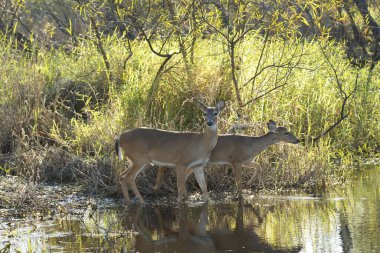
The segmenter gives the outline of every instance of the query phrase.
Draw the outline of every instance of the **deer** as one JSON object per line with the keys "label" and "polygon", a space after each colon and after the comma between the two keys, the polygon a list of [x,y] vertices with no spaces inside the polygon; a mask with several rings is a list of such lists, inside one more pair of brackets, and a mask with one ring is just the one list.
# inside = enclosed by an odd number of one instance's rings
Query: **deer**
{"label": "deer", "polygon": [[[208,163],[215,165],[232,165],[239,196],[241,196],[241,175],[242,167],[254,168],[257,166],[255,162],[253,162],[254,158],[260,153],[276,143],[283,142],[288,143],[297,144],[301,141],[286,129],[286,128],[281,126],[277,127],[276,121],[270,120],[267,124],[269,132],[261,136],[252,136],[228,134],[229,135],[219,135],[216,146],[212,151]],[[204,164],[186,171],[186,178],[194,172],[197,181],[204,195],[208,197],[207,190],[207,186],[204,175]],[[156,182],[153,188],[153,191],[157,191],[161,184],[161,179],[165,172],[166,168],[160,165],[157,175]]]}
{"label": "deer", "polygon": [[[141,127],[124,132],[115,140],[115,150],[118,156],[119,160],[123,160],[123,153],[127,156],[130,162],[130,166],[119,174],[119,181],[123,195],[127,203],[131,203],[128,190],[129,185],[140,203],[143,204],[144,200],[136,186],[136,178],[140,172],[144,169],[147,164],[152,164],[176,169],[177,177],[178,201],[181,202],[187,198],[186,179],[186,170],[195,167],[203,166],[208,161],[212,151],[216,144],[218,136],[217,131],[217,121],[219,113],[225,106],[225,101],[218,101],[215,107],[209,107],[200,101],[198,101],[198,105],[204,113],[206,121],[206,126],[203,133],[170,131],[158,129]],[[201,181],[205,181],[203,171],[195,172]]]}

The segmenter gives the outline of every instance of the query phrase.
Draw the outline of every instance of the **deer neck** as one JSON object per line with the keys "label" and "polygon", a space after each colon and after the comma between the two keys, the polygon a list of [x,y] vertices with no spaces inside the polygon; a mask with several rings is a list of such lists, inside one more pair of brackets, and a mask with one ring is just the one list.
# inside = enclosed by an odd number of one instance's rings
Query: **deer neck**
{"label": "deer neck", "polygon": [[279,141],[274,133],[269,132],[269,133],[266,134],[262,136],[256,137],[251,137],[251,142],[253,156],[260,153],[268,148],[273,145],[279,142]]}
{"label": "deer neck", "polygon": [[207,147],[207,149],[211,152],[213,148],[214,148],[217,142],[217,136],[218,138],[217,131],[217,123],[214,124],[214,125],[210,127],[206,127],[203,133],[203,147]]}

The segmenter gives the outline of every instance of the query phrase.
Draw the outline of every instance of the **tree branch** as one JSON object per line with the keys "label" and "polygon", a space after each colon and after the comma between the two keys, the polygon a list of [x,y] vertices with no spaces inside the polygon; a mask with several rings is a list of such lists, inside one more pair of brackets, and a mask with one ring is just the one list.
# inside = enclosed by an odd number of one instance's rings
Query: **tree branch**
{"label": "tree branch", "polygon": [[253,102],[265,96],[274,91],[287,85],[288,83],[286,82],[280,85],[276,86],[273,88],[258,96],[256,96],[256,97],[249,100],[241,106],[244,107]]}
{"label": "tree branch", "polygon": [[112,76],[110,63],[105,50],[101,39],[101,35],[97,26],[95,19],[91,16],[90,17],[90,21],[93,29],[94,29],[96,37],[97,40],[96,40],[95,44],[97,47],[102,57],[106,68],[106,72],[109,80],[112,82],[113,80],[113,76]]}

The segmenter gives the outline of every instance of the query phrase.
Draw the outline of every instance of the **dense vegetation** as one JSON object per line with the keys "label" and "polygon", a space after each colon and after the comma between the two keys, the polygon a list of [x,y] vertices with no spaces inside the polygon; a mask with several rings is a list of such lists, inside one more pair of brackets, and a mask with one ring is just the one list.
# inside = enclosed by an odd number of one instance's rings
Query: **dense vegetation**
{"label": "dense vegetation", "polygon": [[[380,57],[378,15],[379,6],[374,2],[354,0],[323,3],[319,1],[243,1],[221,0],[207,1],[189,0],[179,1],[163,0],[159,1],[39,0],[22,1],[6,0],[1,3],[0,26],[0,116],[1,174],[21,175],[32,182],[78,182],[86,186],[91,193],[118,194],[117,175],[126,163],[117,161],[113,148],[115,137],[125,130],[141,126],[184,131],[202,131],[202,116],[193,99],[200,99],[212,105],[218,98],[227,101],[227,108],[220,117],[219,133],[234,132],[240,134],[258,135],[266,133],[266,121],[273,119],[302,139],[302,145],[279,144],[260,155],[257,161],[260,166],[257,170],[244,169],[244,186],[256,189],[278,189],[301,188],[316,193],[331,185],[345,181],[359,157],[373,157],[380,146],[379,70],[377,64]],[[234,188],[233,176],[228,168],[209,167],[206,172],[210,189],[219,192]],[[145,194],[151,191],[156,169],[147,169],[139,178],[138,186]],[[166,190],[176,191],[174,171],[166,182]]]}

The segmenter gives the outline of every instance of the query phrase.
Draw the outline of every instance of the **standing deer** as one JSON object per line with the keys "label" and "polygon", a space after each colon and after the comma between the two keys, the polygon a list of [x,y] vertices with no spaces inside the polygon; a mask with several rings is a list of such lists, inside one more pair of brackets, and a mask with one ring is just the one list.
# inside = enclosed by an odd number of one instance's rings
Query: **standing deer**
{"label": "standing deer", "polygon": [[[284,127],[277,127],[275,121],[271,120],[267,123],[270,132],[262,136],[257,137],[237,135],[219,135],[216,145],[211,154],[209,161],[210,164],[223,165],[232,165],[233,170],[235,177],[239,195],[241,195],[241,174],[242,166],[253,168],[255,166],[253,160],[257,155],[274,144],[281,142],[291,143],[295,144],[299,143],[299,139],[297,138]],[[207,185],[204,176],[204,165],[186,171],[186,178],[192,173],[194,172],[198,183],[204,195],[207,195]],[[153,187],[153,191],[157,191],[161,183],[161,179],[165,171],[165,167],[160,167],[158,172],[155,186]]]}
{"label": "standing deer", "polygon": [[[129,159],[131,163],[129,168],[120,173],[119,180],[125,200],[129,203],[130,199],[128,191],[128,185],[129,185],[141,204],[145,202],[137,188],[135,180],[137,176],[144,168],[149,163],[161,166],[176,168],[178,193],[178,200],[181,201],[187,197],[186,182],[186,169],[202,166],[208,161],[211,153],[217,142],[217,119],[219,112],[223,109],[225,105],[224,101],[219,101],[215,107],[208,107],[198,100],[198,103],[205,115],[207,125],[203,133],[183,132],[168,131],[149,128],[138,128],[122,133],[115,143],[115,149],[120,161],[122,158],[122,150]],[[203,171],[198,176],[201,180],[205,181]]]}

